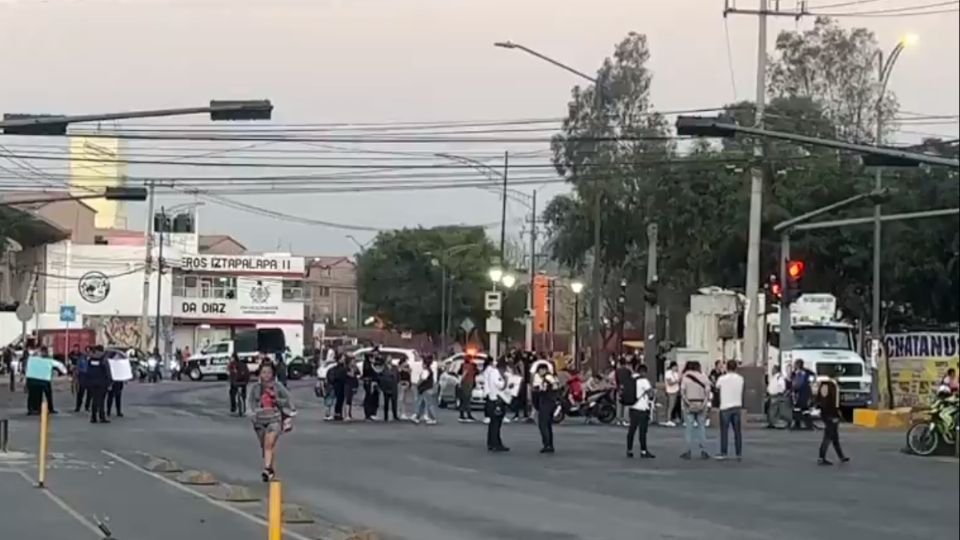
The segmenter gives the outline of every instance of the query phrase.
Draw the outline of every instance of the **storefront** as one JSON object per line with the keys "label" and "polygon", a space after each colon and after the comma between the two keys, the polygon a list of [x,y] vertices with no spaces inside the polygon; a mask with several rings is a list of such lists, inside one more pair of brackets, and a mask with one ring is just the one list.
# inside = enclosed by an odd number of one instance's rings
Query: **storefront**
{"label": "storefront", "polygon": [[282,328],[288,346],[294,355],[302,355],[304,314],[304,258],[285,254],[264,254],[260,255],[193,255],[184,257],[173,278],[172,312],[174,323],[173,340],[175,348],[197,351],[211,343],[231,338],[237,331],[256,328]]}

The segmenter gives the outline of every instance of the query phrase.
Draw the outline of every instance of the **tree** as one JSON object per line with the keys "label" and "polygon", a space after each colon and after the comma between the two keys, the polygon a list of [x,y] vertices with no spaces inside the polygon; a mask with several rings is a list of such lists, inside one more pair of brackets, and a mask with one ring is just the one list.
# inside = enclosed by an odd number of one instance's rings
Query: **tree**
{"label": "tree", "polygon": [[448,279],[452,281],[453,294],[450,300],[453,325],[469,315],[475,322],[484,320],[483,293],[488,287],[487,272],[492,261],[498,256],[498,252],[480,227],[449,226],[445,227],[406,229],[379,233],[372,246],[358,256],[358,285],[363,303],[369,306],[389,327],[438,336],[441,331],[441,296],[444,268]]}
{"label": "tree", "polygon": [[[825,116],[836,128],[836,138],[852,141],[875,141],[876,107],[881,88],[877,58],[880,51],[874,33],[864,28],[844,29],[834,20],[824,17],[817,17],[813,28],[804,32],[780,32],[775,45],[776,55],[770,67],[768,79],[768,94],[775,97],[801,97],[813,99],[823,107]],[[881,108],[884,118],[892,118],[898,107],[895,95],[887,90]]]}

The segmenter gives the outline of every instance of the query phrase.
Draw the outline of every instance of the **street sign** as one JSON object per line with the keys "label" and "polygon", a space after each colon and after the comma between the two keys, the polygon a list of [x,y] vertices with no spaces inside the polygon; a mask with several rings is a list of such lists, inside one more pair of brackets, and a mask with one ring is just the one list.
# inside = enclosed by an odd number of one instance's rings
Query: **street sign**
{"label": "street sign", "polygon": [[34,309],[32,305],[26,304],[22,304],[18,306],[16,312],[17,318],[22,322],[26,322],[33,318],[34,314]]}
{"label": "street sign", "polygon": [[459,327],[464,331],[465,334],[469,334],[475,327],[475,323],[468,317],[464,318]]}
{"label": "street sign", "polygon": [[500,311],[502,306],[502,297],[500,291],[487,291],[485,294],[485,309],[488,311]]}
{"label": "street sign", "polygon": [[502,322],[500,318],[495,316],[492,316],[486,319],[486,332],[494,334],[498,334],[502,332]]}
{"label": "street sign", "polygon": [[76,307],[72,305],[61,305],[60,308],[59,317],[61,322],[75,322],[76,318]]}

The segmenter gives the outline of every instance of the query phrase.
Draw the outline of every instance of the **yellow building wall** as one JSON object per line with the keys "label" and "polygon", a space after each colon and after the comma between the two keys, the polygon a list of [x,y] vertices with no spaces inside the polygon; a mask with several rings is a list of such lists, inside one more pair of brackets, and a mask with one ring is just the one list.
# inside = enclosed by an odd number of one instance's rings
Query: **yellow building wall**
{"label": "yellow building wall", "polygon": [[[120,143],[119,139],[78,137],[70,137],[70,157],[71,195],[89,194],[91,190],[99,192],[109,186],[113,187],[122,185],[125,181],[123,165],[114,161],[120,159]],[[100,199],[88,199],[87,203],[96,210],[95,223],[96,228],[127,228],[126,208],[123,202]]]}

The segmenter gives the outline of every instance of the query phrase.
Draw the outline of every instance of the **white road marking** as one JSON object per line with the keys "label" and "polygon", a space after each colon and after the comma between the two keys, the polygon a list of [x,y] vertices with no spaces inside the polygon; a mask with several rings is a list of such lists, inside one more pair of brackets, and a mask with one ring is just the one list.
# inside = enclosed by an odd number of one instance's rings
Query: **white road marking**
{"label": "white road marking", "polygon": [[[103,532],[98,528],[96,524],[92,522],[48,489],[41,489],[40,492],[42,493],[55,504],[93,533],[95,538],[99,539],[103,539]],[[32,479],[27,474],[21,470],[15,470],[16,473],[23,478],[26,482],[32,486],[36,485]]]}
{"label": "white road marking", "polygon": [[[234,507],[227,503],[215,500],[200,492],[181,484],[161,475],[144,469],[124,458],[112,452],[105,450],[100,450],[103,454],[127,466],[136,471],[161,481],[183,492],[190,494],[211,504],[217,507],[240,516],[265,527],[269,526],[267,521],[256,516]],[[283,531],[285,535],[298,540],[314,540],[304,535],[288,529],[284,526]]]}

